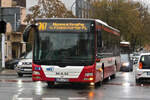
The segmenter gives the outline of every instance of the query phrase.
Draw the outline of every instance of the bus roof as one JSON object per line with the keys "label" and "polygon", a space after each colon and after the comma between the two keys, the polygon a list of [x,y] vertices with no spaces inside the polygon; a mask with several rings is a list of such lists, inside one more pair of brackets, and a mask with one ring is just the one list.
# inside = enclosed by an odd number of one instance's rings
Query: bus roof
{"label": "bus roof", "polygon": [[34,20],[39,21],[40,21],[44,20],[42,21],[47,20],[67,20],[72,21],[76,20],[81,21],[94,21],[94,19],[90,19],[82,18],[37,18]]}
{"label": "bus roof", "polygon": [[106,23],[98,19],[96,19],[96,23],[97,22],[113,30],[117,32],[121,32],[119,30],[114,28],[110,26]]}
{"label": "bus roof", "polygon": [[110,26],[105,22],[101,21],[103,20],[98,19],[94,19],[80,18],[37,18],[34,20],[38,21],[51,20],[67,20],[72,21],[76,20],[81,21],[95,21],[102,25],[107,27],[117,32],[121,32],[119,30],[114,28]]}

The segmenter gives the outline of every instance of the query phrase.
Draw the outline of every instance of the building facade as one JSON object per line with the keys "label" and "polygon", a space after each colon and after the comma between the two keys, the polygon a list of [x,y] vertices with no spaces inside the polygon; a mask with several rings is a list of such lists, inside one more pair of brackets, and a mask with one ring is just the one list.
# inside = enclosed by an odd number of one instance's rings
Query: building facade
{"label": "building facade", "polygon": [[[1,36],[2,37],[1,40],[1,44],[5,44],[0,46],[2,46],[1,48],[1,54],[2,52],[3,50],[4,58],[2,57],[2,53],[1,55],[2,59],[5,59],[4,61],[10,60],[14,58],[18,58],[19,57],[21,53],[26,51],[26,47],[24,42],[23,41],[22,36],[23,38],[22,34],[24,29],[26,25],[26,23],[24,21],[26,17],[26,0],[0,0],[0,20],[3,21],[1,20],[5,21],[6,25],[6,33]],[[2,43],[2,38],[5,37],[4,39],[4,43]],[[3,65],[2,67],[5,67],[4,64]],[[3,64],[5,62],[2,62]]]}
{"label": "building facade", "polygon": [[12,5],[12,6],[16,6],[25,7],[26,9],[26,0],[13,0]]}

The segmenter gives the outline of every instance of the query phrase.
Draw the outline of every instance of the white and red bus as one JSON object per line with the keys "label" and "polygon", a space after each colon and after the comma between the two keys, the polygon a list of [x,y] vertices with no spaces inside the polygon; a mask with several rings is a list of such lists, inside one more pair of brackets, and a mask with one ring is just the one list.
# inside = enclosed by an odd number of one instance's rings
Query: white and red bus
{"label": "white and red bus", "polygon": [[81,83],[88,83],[95,86],[95,83],[100,83],[106,78],[110,77],[114,78],[116,73],[120,66],[120,35],[118,30],[108,25],[100,20],[90,19],[68,18],[70,19],[59,18],[55,18],[49,19],[43,18],[45,19],[36,19],[34,25],[30,25],[25,29],[24,34],[24,41],[27,41],[31,34],[34,38],[33,54],[32,73],[32,81],[43,81],[48,83],[48,85],[54,85],[54,83],[58,82]]}

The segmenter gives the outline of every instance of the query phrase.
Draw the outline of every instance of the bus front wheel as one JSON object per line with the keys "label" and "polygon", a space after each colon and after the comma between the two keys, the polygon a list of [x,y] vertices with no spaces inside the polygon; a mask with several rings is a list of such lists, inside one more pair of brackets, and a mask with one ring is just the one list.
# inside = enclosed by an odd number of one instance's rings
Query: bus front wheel
{"label": "bus front wheel", "polygon": [[110,76],[112,80],[113,79],[116,77],[116,74],[114,74]]}
{"label": "bus front wheel", "polygon": [[54,86],[54,82],[47,82],[47,86],[50,87]]}

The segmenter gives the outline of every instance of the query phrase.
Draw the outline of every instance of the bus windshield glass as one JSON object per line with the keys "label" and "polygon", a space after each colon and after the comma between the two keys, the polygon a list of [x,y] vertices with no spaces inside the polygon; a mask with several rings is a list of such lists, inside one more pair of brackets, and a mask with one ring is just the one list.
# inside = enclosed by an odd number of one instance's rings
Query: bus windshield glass
{"label": "bus windshield glass", "polygon": [[58,65],[63,63],[64,64],[78,64],[82,63],[83,64],[87,64],[91,63],[92,64],[94,60],[94,33],[86,32],[65,32],[49,32],[43,31],[45,32],[38,32],[37,38],[34,40],[36,40],[35,45],[34,51],[34,56],[33,61],[36,61],[33,63],[41,64],[45,64],[49,65],[50,64],[54,64]]}

